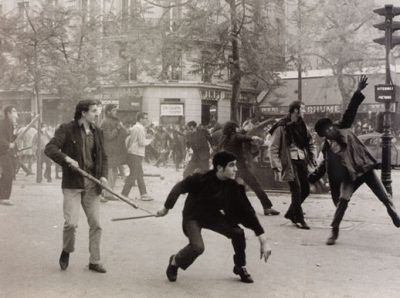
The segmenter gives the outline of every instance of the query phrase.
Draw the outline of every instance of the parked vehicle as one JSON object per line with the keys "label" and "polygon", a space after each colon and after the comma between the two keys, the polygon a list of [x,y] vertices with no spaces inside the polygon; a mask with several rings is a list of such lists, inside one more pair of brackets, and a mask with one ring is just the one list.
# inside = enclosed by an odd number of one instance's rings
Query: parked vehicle
{"label": "parked vehicle", "polygon": [[[374,157],[378,162],[380,166],[382,159],[382,139],[381,141],[382,134],[377,132],[366,134],[357,137],[363,142]],[[400,142],[394,136],[392,140],[391,153],[391,163],[392,167],[400,167]]]}

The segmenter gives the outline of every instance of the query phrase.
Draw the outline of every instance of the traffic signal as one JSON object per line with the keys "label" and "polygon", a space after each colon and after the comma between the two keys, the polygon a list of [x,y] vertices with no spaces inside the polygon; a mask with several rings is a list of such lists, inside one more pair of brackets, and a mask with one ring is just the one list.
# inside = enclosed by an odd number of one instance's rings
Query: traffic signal
{"label": "traffic signal", "polygon": [[385,17],[385,22],[373,25],[377,29],[385,31],[385,36],[380,38],[374,39],[373,41],[379,44],[386,46],[390,50],[396,45],[400,44],[400,36],[393,36],[392,33],[400,29],[400,22],[393,21],[393,17],[400,15],[400,7],[395,7],[391,5],[386,5],[382,8],[376,9],[372,11],[377,14]]}

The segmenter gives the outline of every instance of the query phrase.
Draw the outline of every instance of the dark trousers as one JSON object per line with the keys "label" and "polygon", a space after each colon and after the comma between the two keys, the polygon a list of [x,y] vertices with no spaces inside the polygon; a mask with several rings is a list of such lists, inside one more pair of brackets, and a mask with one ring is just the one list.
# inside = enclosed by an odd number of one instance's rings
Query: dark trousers
{"label": "dark trousers", "polygon": [[159,154],[155,148],[153,146],[149,145],[145,147],[145,160],[146,162],[150,162],[151,159],[157,160],[159,158]]}
{"label": "dark trousers", "polygon": [[354,192],[365,182],[368,186],[376,196],[384,205],[387,209],[387,211],[393,222],[396,226],[400,225],[400,219],[395,209],[392,201],[390,196],[387,192],[383,184],[377,175],[374,169],[365,174],[354,181],[351,181],[348,177],[344,177],[344,179],[340,185],[340,195],[336,210],[334,216],[334,218],[331,224],[332,228],[338,228],[343,218],[349,202]]}
{"label": "dark trousers", "polygon": [[191,158],[191,159],[187,165],[183,173],[183,178],[185,178],[193,173],[198,170],[202,171],[206,171],[209,170],[209,159],[201,159],[195,156]]}
{"label": "dark trousers", "polygon": [[242,178],[247,185],[254,191],[261,203],[264,209],[267,209],[272,207],[272,203],[265,192],[262,188],[259,182],[255,176],[249,169],[246,164],[245,161],[238,161],[237,164],[238,171],[237,173],[238,177]]}
{"label": "dark trousers", "polygon": [[11,192],[12,190],[12,186],[15,170],[15,159],[12,155],[7,154],[0,157],[0,169],[1,173],[0,182],[0,200],[6,200],[10,199]]}
{"label": "dark trousers", "polygon": [[143,174],[144,176],[142,165],[143,157],[136,155],[132,154],[128,154],[127,161],[128,166],[130,170],[130,174],[129,175],[126,179],[125,184],[122,191],[122,195],[127,196],[129,195],[130,191],[134,184],[134,183],[136,179],[137,183],[139,189],[140,195],[148,194],[147,193],[147,192],[145,184]]}
{"label": "dark trousers", "polygon": [[231,239],[234,251],[234,255],[233,259],[236,266],[246,266],[246,257],[245,253],[246,243],[244,232],[239,226],[230,224],[222,215],[209,223],[201,223],[195,220],[191,220],[184,223],[183,226],[184,231],[189,240],[189,244],[182,249],[176,254],[175,259],[177,266],[185,270],[194,262],[197,257],[203,253],[205,248],[201,232],[202,228],[208,229],[225,236],[230,239]]}
{"label": "dark trousers", "polygon": [[172,151],[172,155],[175,166],[178,171],[180,165],[183,160],[183,153],[181,149],[173,148]]}
{"label": "dark trousers", "polygon": [[290,219],[295,222],[303,222],[304,218],[303,211],[301,206],[304,201],[308,196],[310,192],[310,188],[308,180],[308,175],[307,166],[304,160],[291,160],[293,167],[295,180],[288,182],[289,184],[291,195],[291,203],[285,217]]}

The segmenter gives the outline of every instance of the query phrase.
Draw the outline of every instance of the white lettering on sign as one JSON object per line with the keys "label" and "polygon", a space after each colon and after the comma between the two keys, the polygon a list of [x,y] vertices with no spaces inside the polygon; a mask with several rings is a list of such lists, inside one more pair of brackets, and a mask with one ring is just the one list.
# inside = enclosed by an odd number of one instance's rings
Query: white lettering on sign
{"label": "white lettering on sign", "polygon": [[113,104],[117,106],[118,109],[119,105],[119,100],[106,100],[102,99],[101,101],[102,105],[104,105]]}
{"label": "white lettering on sign", "polygon": [[380,99],[385,100],[391,100],[392,98],[392,96],[388,95],[390,96],[381,95],[377,97]]}
{"label": "white lettering on sign", "polygon": [[160,115],[163,116],[183,116],[184,114],[183,104],[161,104],[160,107]]}
{"label": "white lettering on sign", "polygon": [[340,113],[341,111],[341,106],[339,105],[328,105],[324,106],[320,105],[318,105],[313,106],[306,106],[306,112],[307,114],[320,113]]}
{"label": "white lettering on sign", "polygon": [[377,89],[377,91],[392,91],[394,90],[393,86],[378,86]]}

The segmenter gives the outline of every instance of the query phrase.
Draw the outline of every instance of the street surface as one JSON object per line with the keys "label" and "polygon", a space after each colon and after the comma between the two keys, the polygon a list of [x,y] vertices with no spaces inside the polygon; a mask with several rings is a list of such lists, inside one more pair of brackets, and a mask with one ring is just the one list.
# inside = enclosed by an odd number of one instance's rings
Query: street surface
{"label": "street surface", "polygon": [[[0,297],[58,297],[289,297],[298,298],[371,297],[400,298],[400,230],[394,227],[383,206],[365,185],[359,189],[351,201],[336,246],[326,246],[325,242],[330,233],[329,224],[335,209],[329,195],[312,195],[304,204],[306,219],[311,227],[309,231],[297,229],[282,216],[291,200],[288,194],[270,194],[274,206],[283,214],[273,217],[263,216],[261,206],[254,194],[249,192],[253,204],[266,231],[273,252],[267,264],[259,261],[259,243],[252,231],[246,229],[248,270],[255,280],[255,284],[244,284],[233,274],[232,247],[228,239],[208,231],[203,232],[206,248],[204,253],[186,272],[179,270],[177,283],[168,282],[165,272],[169,257],[188,243],[181,229],[181,213],[185,197],[181,197],[174,209],[165,218],[151,218],[114,222],[110,219],[118,217],[145,215],[143,211],[137,210],[122,202],[112,201],[102,204],[101,219],[103,229],[102,248],[102,261],[108,271],[105,275],[88,271],[88,227],[82,210],[77,234],[76,251],[71,255],[69,269],[61,271],[58,264],[62,241],[62,197],[59,179],[37,185],[33,176],[19,174],[14,184],[13,197],[14,207],[0,206]],[[145,173],[162,173],[165,179],[157,177],[145,177],[149,193],[156,199],[151,202],[135,201],[142,207],[155,212],[161,208],[170,189],[181,177],[182,171],[178,172],[172,167],[159,169],[145,164]],[[400,211],[400,171],[392,173],[395,204]],[[136,186],[129,197],[134,198],[138,193]],[[117,190],[121,190],[123,182],[119,180]]]}

